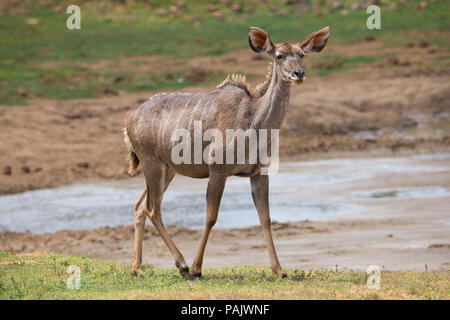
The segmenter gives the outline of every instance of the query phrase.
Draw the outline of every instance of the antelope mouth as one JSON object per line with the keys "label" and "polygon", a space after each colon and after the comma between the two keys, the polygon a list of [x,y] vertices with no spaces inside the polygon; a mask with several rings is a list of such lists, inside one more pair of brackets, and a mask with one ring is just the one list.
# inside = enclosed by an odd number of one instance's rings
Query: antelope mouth
{"label": "antelope mouth", "polygon": [[303,75],[301,78],[295,75],[289,75],[286,73],[285,73],[287,81],[289,81],[293,82],[298,85],[298,84],[302,84],[306,79],[306,76]]}
{"label": "antelope mouth", "polygon": [[297,85],[299,85],[303,83],[306,79],[306,78],[304,75],[302,78],[298,78],[292,79],[295,83]]}

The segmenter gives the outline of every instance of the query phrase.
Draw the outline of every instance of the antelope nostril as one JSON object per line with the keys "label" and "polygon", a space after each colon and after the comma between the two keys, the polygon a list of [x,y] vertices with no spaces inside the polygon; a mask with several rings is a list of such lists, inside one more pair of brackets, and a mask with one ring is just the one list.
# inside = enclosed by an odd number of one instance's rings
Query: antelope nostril
{"label": "antelope nostril", "polygon": [[298,71],[294,71],[294,74],[300,79],[302,79],[305,75],[304,71],[300,70],[296,70]]}

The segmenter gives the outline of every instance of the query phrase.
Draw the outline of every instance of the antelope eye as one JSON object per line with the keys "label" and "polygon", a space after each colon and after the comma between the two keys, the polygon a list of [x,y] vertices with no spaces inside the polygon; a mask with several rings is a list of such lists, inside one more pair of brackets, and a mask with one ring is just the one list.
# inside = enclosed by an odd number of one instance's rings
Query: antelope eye
{"label": "antelope eye", "polygon": [[277,53],[276,56],[277,59],[281,59],[285,57],[279,53]]}

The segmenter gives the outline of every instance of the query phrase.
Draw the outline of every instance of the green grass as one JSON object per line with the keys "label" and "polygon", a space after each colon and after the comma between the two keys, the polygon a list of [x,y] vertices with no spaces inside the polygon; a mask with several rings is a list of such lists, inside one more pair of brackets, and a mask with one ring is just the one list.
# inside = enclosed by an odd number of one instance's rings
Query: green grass
{"label": "green grass", "polygon": [[347,57],[341,54],[326,54],[328,55],[318,56],[314,61],[311,74],[313,75],[324,76],[332,73],[346,70],[350,70],[355,67],[361,64],[368,63],[372,63],[380,60],[385,59],[385,56],[379,56],[373,55],[367,56],[363,56]]}
{"label": "green grass", "polygon": [[[143,276],[139,278],[133,276],[129,266],[90,258],[89,256],[77,257],[46,252],[38,256],[28,257],[0,252],[0,299],[177,299],[181,297],[185,299],[446,299],[450,298],[449,273],[401,272],[381,272],[381,290],[369,289],[366,285],[366,273],[351,271],[320,270],[287,269],[288,279],[273,275],[269,267],[248,266],[208,269],[203,270],[204,278],[198,281],[186,281],[178,273],[176,269],[157,269],[147,265],[143,267]],[[79,290],[67,289],[66,282],[70,275],[65,272],[70,265],[77,265],[81,270],[81,284]]]}
{"label": "green grass", "polygon": [[[65,26],[67,1],[53,1],[61,4],[62,10],[56,14],[52,9],[33,2],[22,4],[29,12],[25,15],[12,15],[5,13],[0,18],[0,104],[25,104],[28,98],[18,95],[17,91],[21,88],[27,91],[29,95],[63,99],[69,98],[101,96],[101,87],[107,85],[116,90],[138,91],[155,89],[144,79],[133,80],[129,85],[117,85],[111,81],[116,75],[100,74],[81,86],[74,86],[77,77],[84,70],[68,69],[52,70],[57,81],[48,85],[39,75],[47,71],[39,65],[46,61],[95,61],[125,57],[157,54],[183,58],[208,55],[218,55],[248,46],[246,33],[249,25],[263,27],[270,33],[274,41],[300,41],[309,33],[327,25],[331,27],[332,33],[330,42],[347,43],[361,41],[365,35],[375,35],[387,43],[398,44],[411,40],[407,33],[413,30],[430,31],[450,31],[449,13],[450,7],[449,1],[438,1],[421,10],[414,9],[417,0],[409,1],[411,8],[402,7],[394,11],[382,8],[382,30],[368,30],[365,25],[367,17],[365,10],[351,11],[345,16],[327,11],[321,16],[315,16],[313,12],[302,13],[281,1],[273,1],[281,10],[286,10],[286,15],[272,12],[261,2],[245,5],[243,12],[235,12],[228,8],[219,8],[226,18],[224,22],[216,19],[207,9],[209,1],[189,2],[181,17],[177,18],[156,16],[154,10],[144,2],[129,2],[121,6],[117,1],[105,2],[88,1],[81,3],[81,30],[68,30]],[[433,34],[428,41],[449,49],[445,35]],[[172,4],[167,1],[157,1],[156,6],[168,8]],[[181,87],[177,84],[160,82],[156,87],[172,86]],[[186,21],[195,16],[202,16],[197,24]],[[38,19],[37,25],[26,24],[28,18]],[[158,79],[160,75],[148,75]],[[192,85],[184,82],[181,86]]]}
{"label": "green grass", "polygon": [[[148,90],[158,90],[163,88],[178,89],[187,86],[193,86],[200,83],[193,80],[184,79],[182,71],[171,72],[171,78],[168,77],[169,72],[159,72],[150,74],[123,72],[110,72],[103,70],[92,71],[85,68],[75,67],[57,67],[59,68],[43,69],[31,68],[27,70],[19,71],[11,71],[0,70],[0,83],[3,79],[9,84],[0,87],[0,97],[7,97],[8,104],[20,104],[24,102],[26,98],[16,94],[19,88],[26,90],[29,96],[42,97],[51,97],[57,99],[65,99],[97,97],[103,94],[105,90],[110,89],[116,91],[138,92]],[[206,76],[204,81],[218,81],[222,78],[215,75]]]}

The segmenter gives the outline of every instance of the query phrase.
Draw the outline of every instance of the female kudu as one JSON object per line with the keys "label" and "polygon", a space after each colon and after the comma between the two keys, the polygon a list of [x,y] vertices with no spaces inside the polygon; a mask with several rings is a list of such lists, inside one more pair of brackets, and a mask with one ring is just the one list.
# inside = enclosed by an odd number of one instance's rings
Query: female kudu
{"label": "female kudu", "polygon": [[[285,276],[278,260],[272,238],[268,199],[269,180],[267,175],[261,174],[263,165],[259,162],[255,164],[243,163],[225,164],[205,161],[195,164],[174,162],[171,155],[174,143],[172,136],[175,131],[181,128],[193,135],[195,122],[200,121],[204,130],[214,128],[223,133],[228,129],[279,129],[289,104],[290,86],[292,82],[301,83],[305,78],[302,66],[302,60],[306,53],[320,52],[325,46],[329,35],[329,26],[310,35],[300,42],[291,44],[287,43],[274,44],[264,30],[251,26],[248,31],[249,46],[257,53],[265,53],[271,56],[274,62],[269,72],[267,81],[252,91],[244,77],[236,76],[229,77],[213,92],[201,94],[191,93],[163,93],[157,94],[128,114],[124,131],[125,141],[130,151],[130,174],[134,175],[140,163],[146,182],[146,189],[135,204],[135,234],[133,271],[137,274],[141,272],[143,234],[147,215],[169,249],[182,276],[187,279],[200,279],[205,247],[211,230],[216,222],[221,199],[227,177],[234,175],[250,177],[253,200],[258,213],[264,236],[266,240],[273,272]],[[206,196],[207,205],[205,226],[194,262],[191,275],[183,256],[169,236],[162,222],[161,213],[161,204],[164,192],[176,173],[195,178],[209,178]]]}

